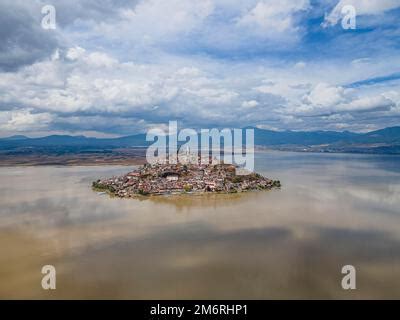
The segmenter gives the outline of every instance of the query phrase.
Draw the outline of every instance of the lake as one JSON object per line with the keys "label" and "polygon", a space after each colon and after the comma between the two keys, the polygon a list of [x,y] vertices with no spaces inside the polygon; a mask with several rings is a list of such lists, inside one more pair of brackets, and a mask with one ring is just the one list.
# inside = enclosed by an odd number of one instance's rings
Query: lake
{"label": "lake", "polygon": [[[325,298],[329,299],[400,298],[400,156],[392,156],[274,152],[258,152],[256,156],[256,170],[266,176],[281,181],[283,187],[278,190],[229,195],[196,195],[164,196],[136,199],[118,199],[91,191],[91,181],[128,172],[132,168],[123,166],[51,167],[0,167],[0,298],[55,299],[88,298],[131,299],[260,299]],[[49,264],[55,266],[57,273],[57,289],[45,291],[41,286],[41,267]],[[356,268],[357,290],[343,290],[341,268],[349,264]]]}

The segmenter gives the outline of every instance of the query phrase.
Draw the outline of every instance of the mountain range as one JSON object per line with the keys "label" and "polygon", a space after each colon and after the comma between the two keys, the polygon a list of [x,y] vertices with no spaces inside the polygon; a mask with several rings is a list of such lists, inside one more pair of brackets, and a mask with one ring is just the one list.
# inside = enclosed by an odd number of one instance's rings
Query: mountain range
{"label": "mountain range", "polygon": [[[365,133],[357,133],[346,131],[341,132],[331,131],[276,131],[254,128],[255,141],[255,145],[259,147],[290,151],[317,152],[343,152],[366,153],[400,154],[400,126],[396,126]],[[93,152],[97,150],[101,150],[121,148],[145,148],[153,142],[146,142],[146,134],[136,134],[136,135],[114,138],[97,138],[81,136],[53,135],[37,138],[31,138],[19,135],[0,139],[0,153],[17,153],[21,154],[25,153],[40,152],[44,153],[49,152],[61,153],[76,152]]]}

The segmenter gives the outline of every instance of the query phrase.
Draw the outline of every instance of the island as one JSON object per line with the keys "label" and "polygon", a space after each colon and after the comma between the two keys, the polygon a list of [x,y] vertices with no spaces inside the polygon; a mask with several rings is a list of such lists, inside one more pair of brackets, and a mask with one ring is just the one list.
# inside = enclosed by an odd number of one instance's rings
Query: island
{"label": "island", "polygon": [[244,192],[254,190],[267,190],[275,188],[280,188],[281,184],[279,180],[271,180],[257,173],[237,174],[238,169],[235,165],[222,163],[214,164],[179,164],[146,164],[122,176],[99,180],[93,182],[92,187],[95,191],[106,192],[114,196],[122,198],[129,198],[138,196],[142,196],[192,193],[233,193]]}

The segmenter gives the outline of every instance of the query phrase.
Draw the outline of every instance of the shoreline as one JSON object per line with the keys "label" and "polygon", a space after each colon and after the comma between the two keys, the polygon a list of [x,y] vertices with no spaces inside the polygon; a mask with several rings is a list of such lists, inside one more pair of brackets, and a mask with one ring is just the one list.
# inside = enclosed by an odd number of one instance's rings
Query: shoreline
{"label": "shoreline", "polygon": [[[57,166],[73,167],[76,166],[111,166],[115,165],[126,166],[134,166],[146,164],[146,159],[144,155],[138,155],[137,153],[133,155],[123,154],[119,155],[113,154],[112,155],[108,154],[95,155],[91,154],[77,154],[53,155],[29,155],[25,156],[5,155],[0,155],[0,167],[34,167]],[[338,156],[345,155],[351,157],[375,156],[380,157],[399,157],[400,154],[359,153],[337,152],[321,152],[299,151],[280,150],[268,149],[256,149],[254,153],[271,153],[292,154],[294,153],[304,155],[308,154],[312,155],[331,156]]]}
{"label": "shoreline", "polygon": [[213,191],[209,192],[205,191],[187,192],[183,191],[182,192],[160,193],[146,194],[148,195],[136,194],[132,195],[129,197],[122,197],[117,195],[113,193],[108,190],[94,187],[91,189],[99,195],[105,194],[112,198],[121,199],[148,199],[153,197],[157,198],[166,197],[183,196],[194,197],[196,196],[201,197],[207,195],[236,195],[252,193],[263,192],[271,191],[275,189],[281,189],[281,185],[278,186],[275,186],[271,188],[263,189],[251,189],[243,191],[237,192],[219,192]]}
{"label": "shoreline", "polygon": [[82,158],[82,156],[67,156],[45,156],[44,160],[39,157],[17,157],[19,158],[14,157],[6,158],[0,157],[0,167],[24,167],[47,166],[106,166],[119,165],[124,166],[139,165],[143,165],[146,161],[145,157],[111,157],[107,158],[99,157],[94,157]]}

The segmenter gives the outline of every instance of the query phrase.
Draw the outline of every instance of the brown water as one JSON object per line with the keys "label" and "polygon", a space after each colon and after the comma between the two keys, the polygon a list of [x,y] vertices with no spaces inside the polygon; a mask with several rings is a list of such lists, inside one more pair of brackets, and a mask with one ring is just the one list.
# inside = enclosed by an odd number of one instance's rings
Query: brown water
{"label": "brown water", "polygon": [[[96,298],[171,299],[208,298],[212,299],[325,298],[400,298],[400,156],[381,156],[306,154],[273,152],[257,154],[256,164],[258,171],[269,177],[282,180],[282,190],[232,195],[155,197],[147,200],[119,199],[97,194],[90,189],[91,180],[127,172],[129,167],[24,167],[0,168],[0,298]],[[57,290],[46,291],[41,288],[41,267],[47,264],[55,265],[57,272]],[[347,264],[354,265],[357,271],[357,290],[346,291],[341,288],[341,267]]]}

